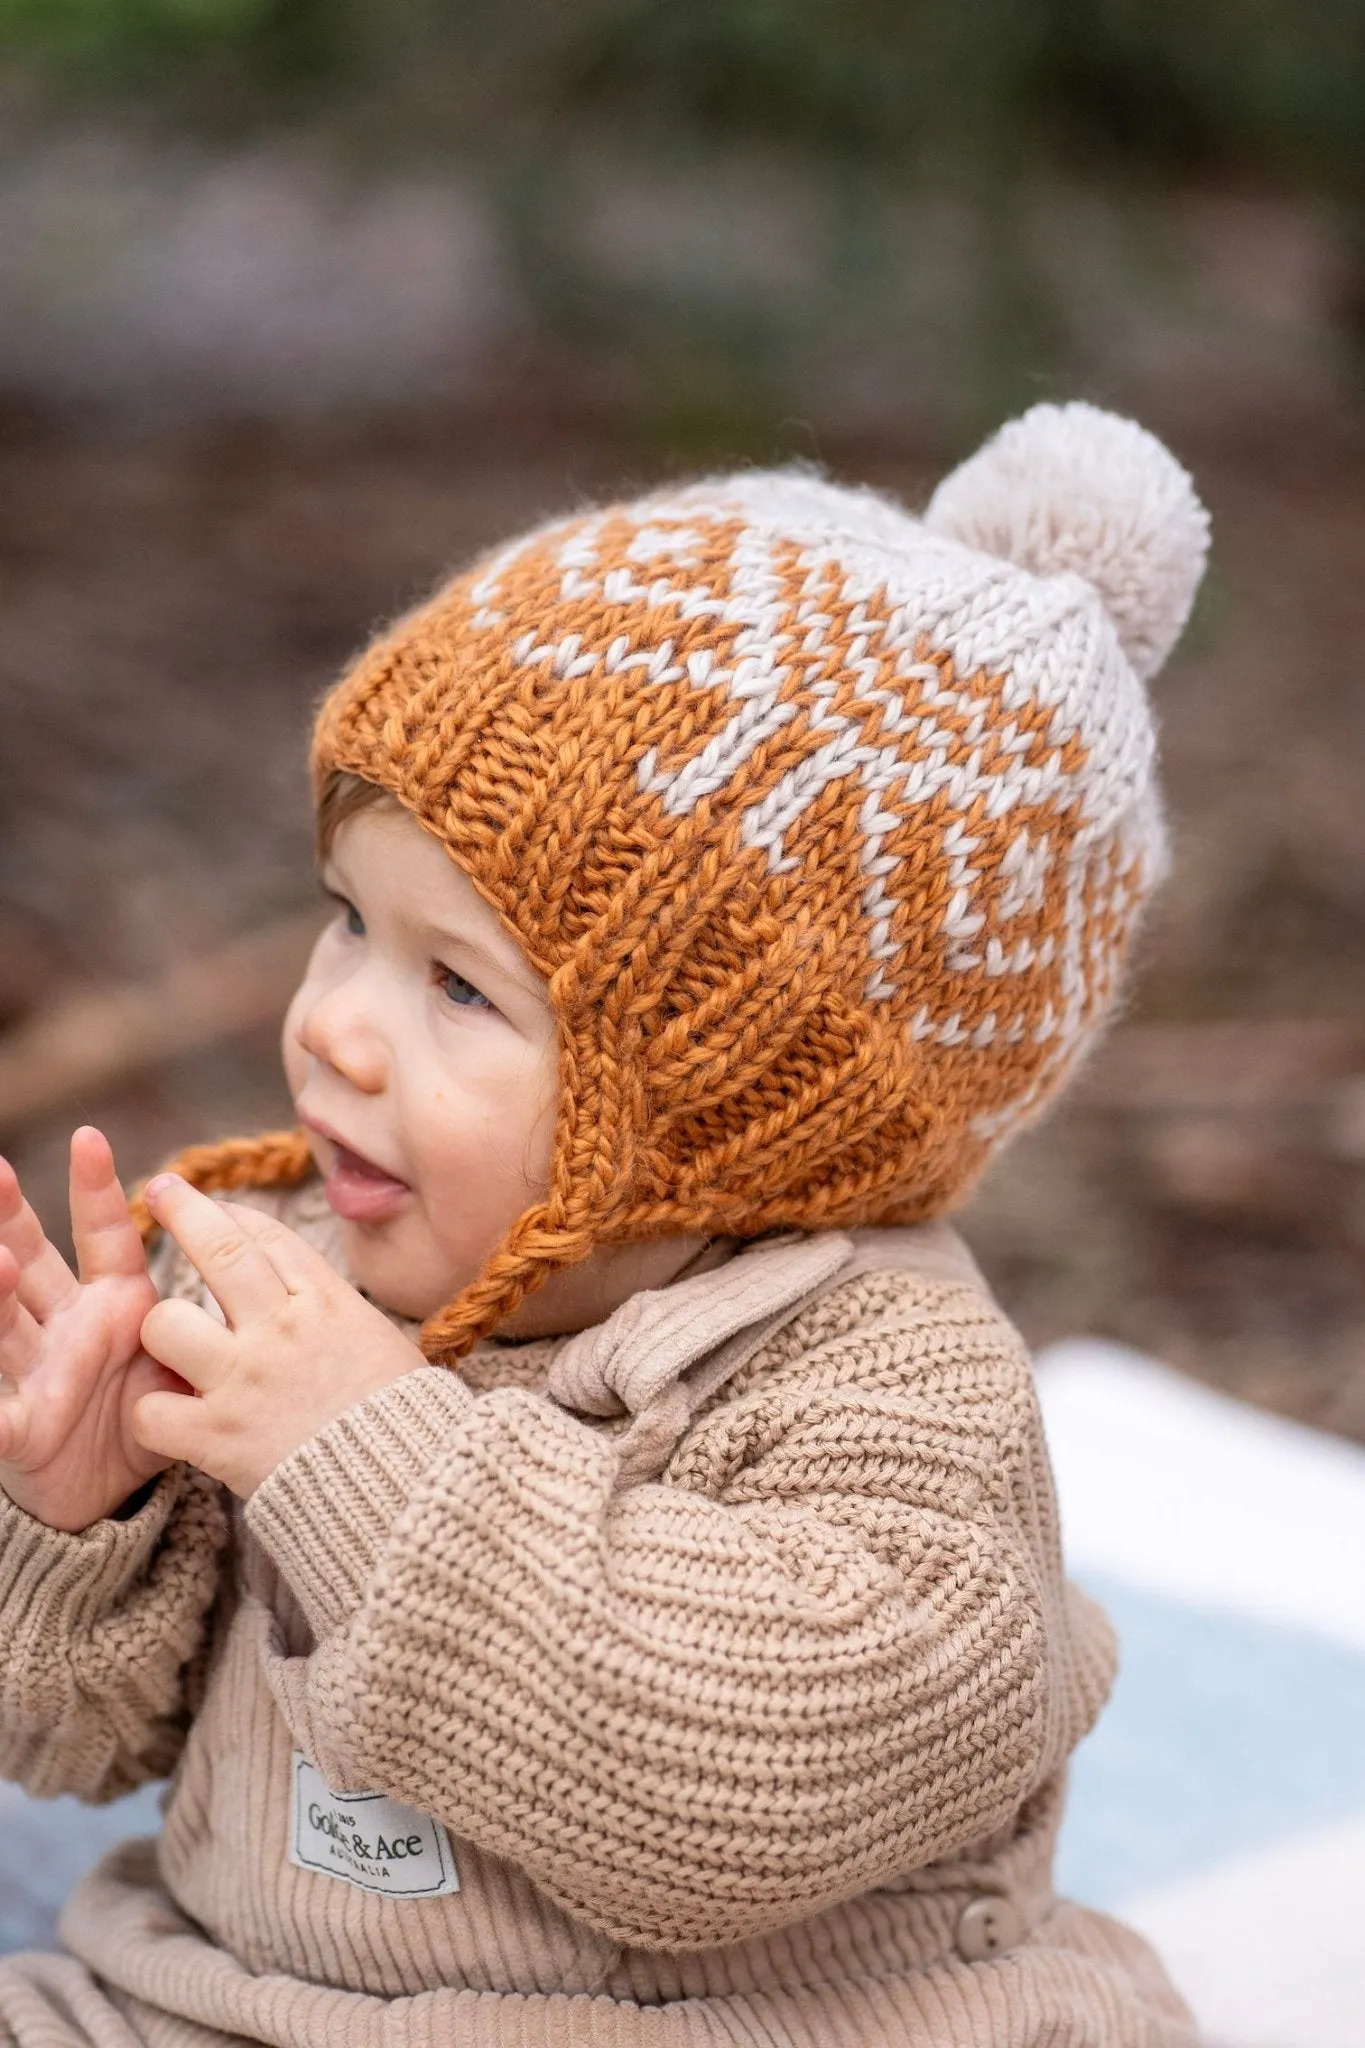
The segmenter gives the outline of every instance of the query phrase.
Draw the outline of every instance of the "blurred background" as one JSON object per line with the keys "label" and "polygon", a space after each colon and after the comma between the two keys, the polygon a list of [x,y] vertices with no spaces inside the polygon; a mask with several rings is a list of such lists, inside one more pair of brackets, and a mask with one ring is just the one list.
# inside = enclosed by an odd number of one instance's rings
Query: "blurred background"
{"label": "blurred background", "polygon": [[183,1142],[286,1119],[275,1024],[316,921],[301,757],[310,704],[371,628],[475,549],[545,512],[710,465],[802,457],[922,503],[937,476],[1007,415],[1041,398],[1083,396],[1143,418],[1192,468],[1214,515],[1215,561],[1185,646],[1157,687],[1178,866],[1148,930],[1127,1015],[1064,1109],[1007,1156],[972,1205],[967,1228],[1004,1301],[1037,1343],[1080,1329],[1121,1339],[1262,1405],[1365,1441],[1365,687],[1365,22],[1347,0],[468,0],[0,0],[0,1141],[59,1230],[70,1126],[100,1121],[130,1178]]}

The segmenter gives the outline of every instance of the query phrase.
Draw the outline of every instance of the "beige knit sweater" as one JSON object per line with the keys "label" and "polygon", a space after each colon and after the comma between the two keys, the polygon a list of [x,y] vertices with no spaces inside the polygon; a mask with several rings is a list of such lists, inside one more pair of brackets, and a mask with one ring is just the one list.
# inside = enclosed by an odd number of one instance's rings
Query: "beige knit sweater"
{"label": "beige knit sweater", "polygon": [[[0,1963],[0,2044],[178,2048],[244,2038],[289,2048],[551,2048],[739,2043],[809,2048],[1190,2048],[1189,2019],[1147,1949],[1124,1929],[1052,1898],[1048,1871],[1065,1758],[1096,1716],[1113,1672],[1107,1625],[1062,1579],[1051,1481],[1025,1353],[952,1235],[941,1228],[764,1239],[574,1337],[478,1347],[458,1375],[423,1367],[327,1426],[238,1507],[198,1473],[175,1468],[132,1517],[65,1536],[0,1501],[0,1771],[36,1792],[103,1800],[173,1770],[161,1839],[118,1851],[78,1890],[62,1922],[69,1954]],[[260,1200],[337,1258],[332,1222],[315,1186]],[[171,1247],[157,1261],[163,1290],[199,1288]]]}

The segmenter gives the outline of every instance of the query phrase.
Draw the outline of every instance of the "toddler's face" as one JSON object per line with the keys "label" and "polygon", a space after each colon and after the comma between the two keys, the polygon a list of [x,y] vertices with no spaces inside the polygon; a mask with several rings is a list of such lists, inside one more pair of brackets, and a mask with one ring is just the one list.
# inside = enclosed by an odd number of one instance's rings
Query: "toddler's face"
{"label": "toddler's face", "polygon": [[401,1314],[425,1318],[471,1280],[521,1211],[545,1193],[551,1159],[557,1074],[556,1026],[545,983],[466,876],[407,812],[388,804],[362,811],[340,824],[321,878],[337,899],[336,914],[321,935],[284,1022],[284,1060],[299,1119],[307,1127],[330,1205],[342,1219],[353,1280],[376,1300]]}

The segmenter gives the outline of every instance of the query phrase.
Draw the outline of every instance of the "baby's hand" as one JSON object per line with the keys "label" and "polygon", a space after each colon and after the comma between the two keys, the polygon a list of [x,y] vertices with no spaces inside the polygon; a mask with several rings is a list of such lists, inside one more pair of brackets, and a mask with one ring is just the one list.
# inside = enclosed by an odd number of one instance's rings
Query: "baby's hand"
{"label": "baby's hand", "polygon": [[201,1275],[226,1317],[226,1327],[196,1305],[177,1298],[159,1302],[147,1313],[140,1333],[146,1350],[196,1392],[149,1391],[137,1404],[133,1428],[149,1455],[188,1461],[245,1499],[291,1452],[347,1408],[425,1362],[419,1350],[287,1226],[247,1206],[213,1202],[176,1175],[157,1176],[143,1191],[149,1207]]}
{"label": "baby's hand", "polygon": [[0,1159],[0,1488],[25,1511],[53,1528],[75,1533],[112,1512],[170,1461],[138,1442],[132,1429],[132,1408],[141,1395],[179,1383],[142,1350],[139,1327],[156,1298],[139,1234],[115,1174],[112,1152],[102,1133],[88,1125],[73,1133],[70,1152],[70,1208],[79,1279],[48,1239],[8,1163]]}

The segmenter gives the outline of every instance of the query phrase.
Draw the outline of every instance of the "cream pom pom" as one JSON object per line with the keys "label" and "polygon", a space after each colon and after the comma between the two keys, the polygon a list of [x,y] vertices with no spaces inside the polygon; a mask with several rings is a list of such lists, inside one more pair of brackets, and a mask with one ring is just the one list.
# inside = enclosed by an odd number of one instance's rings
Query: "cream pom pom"
{"label": "cream pom pom", "polygon": [[1039,405],[1006,426],[938,486],[924,516],[928,529],[1041,574],[1070,571],[1086,579],[1099,593],[1135,673],[1145,679],[1160,669],[1187,620],[1205,566],[1209,520],[1186,471],[1154,436],[1134,422],[1083,402],[1062,405]]}

